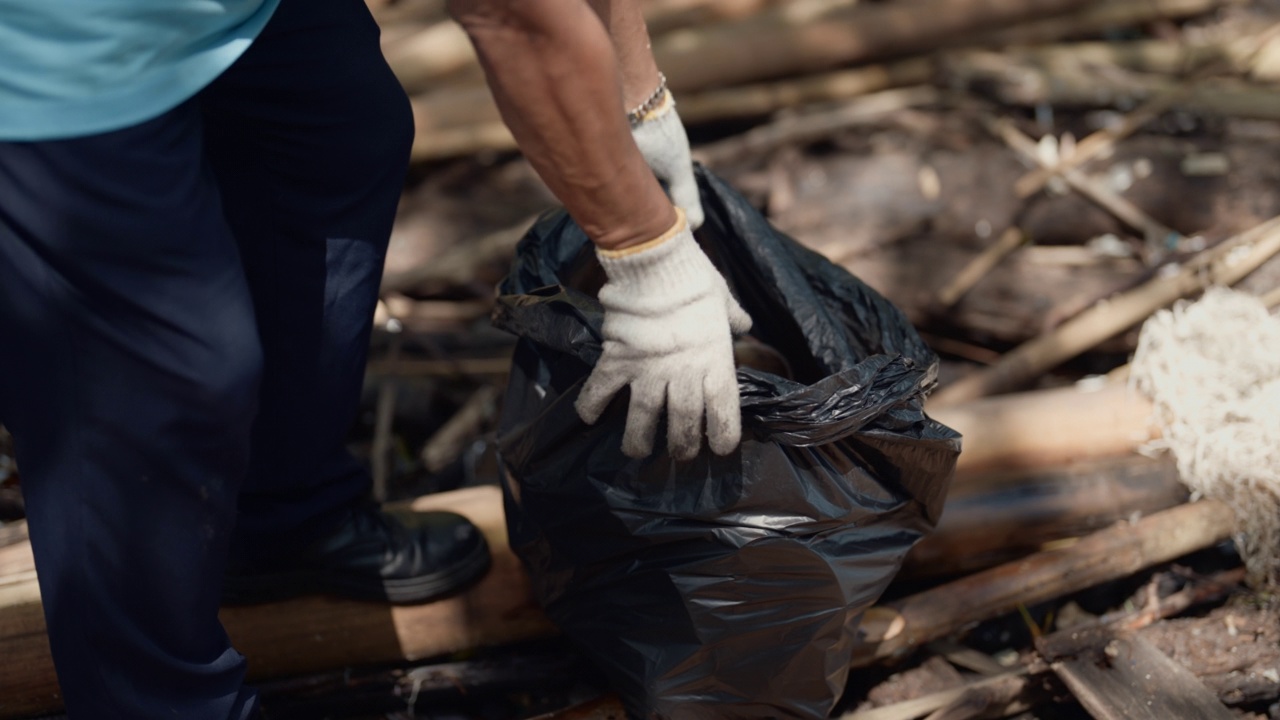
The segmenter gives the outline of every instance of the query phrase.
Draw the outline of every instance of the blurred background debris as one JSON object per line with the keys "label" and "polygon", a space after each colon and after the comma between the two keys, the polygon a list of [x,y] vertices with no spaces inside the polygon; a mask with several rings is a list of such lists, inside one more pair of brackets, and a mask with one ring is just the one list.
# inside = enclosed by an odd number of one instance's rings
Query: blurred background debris
{"label": "blurred background debris", "polygon": [[[918,545],[887,595],[862,622],[857,668],[837,713],[850,720],[1174,717],[1280,718],[1280,634],[1274,568],[1275,525],[1258,520],[1277,508],[1275,370],[1280,241],[1280,3],[1275,0],[646,0],[653,45],[694,143],[695,156],[747,195],[776,226],[854,273],[903,309],[944,361],[930,413],[966,435],[960,470],[937,533]],[[494,573],[464,596],[409,609],[316,598],[224,612],[224,622],[263,688],[269,718],[623,718],[618,704],[533,605],[521,567],[506,547],[493,436],[514,339],[488,327],[494,291],[532,219],[555,204],[501,126],[466,37],[446,16],[443,0],[367,0],[382,27],[384,52],[412,98],[418,133],[387,263],[363,410],[351,443],[376,469],[379,492],[391,501],[457,509],[478,520],[495,548]],[[10,439],[0,431],[0,717],[30,717],[59,711]],[[1208,307],[1156,314],[1217,285],[1254,297],[1252,315]],[[1237,383],[1225,405],[1195,399],[1185,391],[1222,375]],[[1216,353],[1254,358],[1201,377],[1194,371]],[[1154,314],[1164,334],[1146,338],[1131,370],[1142,326]],[[1172,331],[1169,318],[1199,313],[1198,331]],[[739,348],[759,361],[771,348]]]}

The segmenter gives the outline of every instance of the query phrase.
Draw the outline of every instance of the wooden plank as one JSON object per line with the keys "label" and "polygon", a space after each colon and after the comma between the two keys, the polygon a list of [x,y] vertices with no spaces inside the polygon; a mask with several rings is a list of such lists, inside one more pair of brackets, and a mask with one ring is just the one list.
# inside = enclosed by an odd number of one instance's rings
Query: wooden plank
{"label": "wooden plank", "polygon": [[852,663],[857,668],[909,652],[914,648],[981,621],[1002,615],[1021,605],[1031,605],[1135,573],[1140,570],[1210,546],[1231,536],[1235,528],[1234,514],[1228,507],[1213,500],[1184,505],[1160,512],[1133,523],[1122,522],[1088,536],[1068,547],[1041,552],[869,610],[858,633],[860,642],[855,648]]}
{"label": "wooden plank", "polygon": [[1172,718],[1191,720],[1231,720],[1235,717],[1193,673],[1164,654],[1147,641],[1135,635],[1121,635],[1078,655],[1053,662],[1052,668],[1090,713],[1099,720],[1168,720]]}
{"label": "wooden plank", "polygon": [[978,571],[1037,551],[1047,543],[1096,531],[1116,522],[1161,511],[1185,502],[1188,496],[1171,458],[1151,459],[1135,454],[1048,468],[958,476],[948,495],[944,512],[935,531],[921,540],[906,558],[902,573],[913,578],[932,577]]}
{"label": "wooden plank", "polygon": [[[449,509],[467,516],[485,532],[493,554],[493,569],[478,585],[460,595],[420,606],[392,606],[322,597],[307,597],[280,603],[223,609],[222,620],[236,648],[248,658],[250,679],[320,672],[345,667],[420,659],[473,648],[514,642],[550,635],[555,630],[533,601],[525,572],[507,544],[500,489],[493,487],[480,487],[420,498],[411,504],[414,509]],[[0,583],[0,718],[14,718],[58,711],[60,700],[37,589],[33,572]]]}
{"label": "wooden plank", "polygon": [[0,547],[4,547],[25,541],[28,536],[27,525],[25,520],[19,520],[0,524]]}
{"label": "wooden plank", "polygon": [[29,572],[34,571],[34,560],[29,540],[24,538],[8,545],[0,546],[0,581],[7,579],[11,580],[15,576]]}
{"label": "wooden plank", "polygon": [[971,401],[951,406],[942,406],[930,401],[925,408],[933,418],[961,433],[964,438],[964,448],[957,465],[957,476],[999,469],[1029,469],[1051,467],[1088,459],[1130,454],[1144,443],[1158,436],[1158,430],[1153,427],[1150,401],[1121,385],[1112,384],[1090,389],[1075,386],[1057,389],[1024,392]]}

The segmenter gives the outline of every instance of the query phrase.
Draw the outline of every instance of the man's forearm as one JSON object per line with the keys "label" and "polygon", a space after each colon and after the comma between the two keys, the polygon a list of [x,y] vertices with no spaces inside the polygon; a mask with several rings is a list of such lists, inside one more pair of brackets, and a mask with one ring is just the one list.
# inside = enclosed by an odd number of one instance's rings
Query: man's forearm
{"label": "man's forearm", "polygon": [[624,106],[629,109],[634,108],[649,98],[659,83],[659,72],[651,50],[649,37],[639,2],[635,0],[586,0],[606,28],[616,53],[622,78]]}
{"label": "man's forearm", "polygon": [[584,0],[451,0],[450,7],[473,41],[500,112],[529,161],[594,242],[605,248],[627,247],[660,236],[676,222],[676,213],[633,142],[626,119],[619,60],[605,26]]}

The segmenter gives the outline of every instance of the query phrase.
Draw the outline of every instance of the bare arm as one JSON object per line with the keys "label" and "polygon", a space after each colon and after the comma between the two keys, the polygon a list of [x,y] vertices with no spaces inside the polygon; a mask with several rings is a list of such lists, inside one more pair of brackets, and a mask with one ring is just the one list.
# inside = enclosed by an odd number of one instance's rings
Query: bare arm
{"label": "bare arm", "polygon": [[610,37],[616,53],[622,78],[624,105],[628,109],[636,107],[646,100],[659,85],[659,72],[651,50],[648,32],[637,0],[586,0],[604,25]]}
{"label": "bare arm", "polygon": [[[607,16],[615,38],[625,37],[616,54],[609,30],[585,0],[450,0],[450,10],[473,41],[501,114],[530,163],[598,247],[616,249],[642,243],[662,235],[676,223],[676,212],[637,148],[625,117],[624,78],[630,76],[631,94],[647,95],[643,55],[647,54],[647,39],[637,8]],[[628,0],[599,0],[609,10],[621,11]],[[652,86],[657,84],[657,68],[652,68]]]}

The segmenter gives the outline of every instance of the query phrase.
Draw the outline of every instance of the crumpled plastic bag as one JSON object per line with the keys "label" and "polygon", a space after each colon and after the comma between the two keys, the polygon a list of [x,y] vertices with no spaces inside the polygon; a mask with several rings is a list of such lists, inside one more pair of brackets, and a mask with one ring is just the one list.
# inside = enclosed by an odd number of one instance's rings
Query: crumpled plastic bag
{"label": "crumpled plastic bag", "polygon": [[693,461],[677,463],[664,452],[664,427],[654,455],[638,461],[625,457],[620,449],[629,395],[622,391],[594,427],[580,422],[573,404],[601,349],[602,310],[593,296],[604,279],[587,238],[563,211],[542,218],[521,242],[512,272],[503,283],[494,324],[519,336],[499,435],[510,542],[530,573],[536,595],[553,621],[605,672],[633,718],[692,719],[826,717],[844,689],[858,622],[894,576],[907,552],[937,521],[960,447],[958,434],[923,414],[923,396],[936,380],[937,360],[899,310],[853,276],[773,229],[748,202],[722,181],[700,168],[699,179],[707,220],[696,236],[754,322],[752,336],[786,360],[755,363],[793,376],[738,366],[744,432],[740,450],[724,458],[705,449]]}

